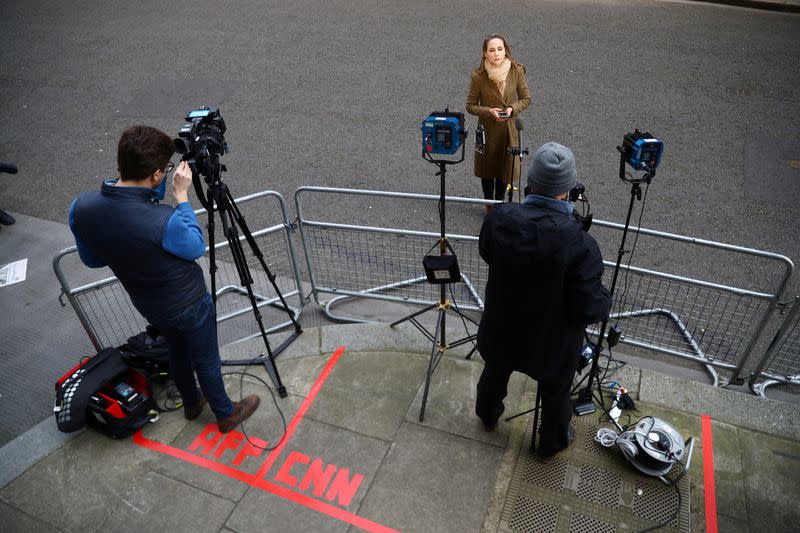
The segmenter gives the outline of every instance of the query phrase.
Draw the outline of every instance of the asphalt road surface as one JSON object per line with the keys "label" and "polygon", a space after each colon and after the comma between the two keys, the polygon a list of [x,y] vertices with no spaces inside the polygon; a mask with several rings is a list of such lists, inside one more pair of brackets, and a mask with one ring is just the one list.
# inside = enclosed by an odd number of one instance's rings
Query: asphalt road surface
{"label": "asphalt road surface", "polygon": [[[496,31],[507,35],[515,58],[525,65],[534,101],[524,116],[523,143],[533,148],[553,139],[573,148],[597,219],[624,222],[630,187],[618,179],[618,145],[624,133],[640,127],[663,139],[667,148],[641,219],[645,227],[776,252],[800,261],[800,233],[796,228],[800,197],[800,16],[699,3],[650,0],[466,1],[311,0],[220,3],[207,1],[53,3],[40,0],[6,0],[0,4],[0,160],[18,164],[18,176],[0,175],[0,207],[63,223],[73,196],[115,174],[116,141],[123,127],[141,121],[175,133],[187,111],[204,103],[220,107],[228,126],[227,182],[236,196],[272,188],[289,198],[300,184],[438,193],[435,169],[420,158],[420,121],[432,110],[463,110],[470,70],[479,64],[483,36]],[[472,175],[471,137],[466,161],[448,172],[448,194],[479,197],[481,185]],[[436,213],[415,213],[389,205],[380,212],[385,221],[436,231]],[[688,251],[682,258],[665,254],[656,262],[680,264],[681,271],[727,270],[712,259]],[[476,233],[483,215],[480,208],[449,209],[450,224]],[[321,206],[340,221],[368,221],[370,214],[357,204]],[[773,273],[751,273],[751,286],[774,286]]]}

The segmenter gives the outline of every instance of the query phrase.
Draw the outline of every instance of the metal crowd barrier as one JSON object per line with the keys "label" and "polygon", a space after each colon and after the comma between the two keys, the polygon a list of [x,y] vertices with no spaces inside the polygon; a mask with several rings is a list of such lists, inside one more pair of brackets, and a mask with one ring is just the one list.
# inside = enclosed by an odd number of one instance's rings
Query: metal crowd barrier
{"label": "metal crowd barrier", "polygon": [[[754,393],[764,397],[766,388],[775,384],[786,383],[800,384],[800,296],[796,296],[793,303],[764,355],[753,372],[748,384]],[[758,378],[765,378],[764,381],[758,382]]]}
{"label": "metal crowd barrier", "polygon": [[[107,347],[121,345],[130,337],[144,330],[146,322],[134,307],[122,285],[108,268],[90,269],[79,260],[77,248],[73,246],[58,253],[53,260],[53,268],[62,288],[62,292],[75,311],[90,340],[97,350]],[[291,226],[283,197],[277,192],[265,191],[235,199],[271,272],[293,315],[297,320],[302,310],[303,300],[291,234],[294,230]],[[216,215],[215,243],[217,271],[217,318],[220,342],[224,344],[260,335],[246,290],[241,284],[225,237],[221,234],[222,224]],[[252,254],[249,244],[239,232],[253,280],[252,288],[267,332],[271,333],[292,324],[259,261]],[[199,260],[206,274],[208,288],[208,246],[205,255]],[[207,217],[206,209],[195,210],[202,228]]]}
{"label": "metal crowd barrier", "polygon": [[[683,257],[697,257],[702,251],[725,255],[720,264],[733,265],[755,260],[760,280],[770,279],[769,288],[761,290],[739,287],[727,281],[700,279],[708,274],[689,260],[685,270],[701,270],[690,275],[679,275],[623,262],[611,317],[622,326],[624,343],[696,361],[705,365],[717,386],[718,380],[714,367],[732,370],[737,377],[755,369],[752,354],[793,271],[793,263],[784,256],[753,249],[640,228],[632,227],[630,238],[660,250],[669,245],[689,247]],[[332,307],[349,298],[364,298],[424,305],[438,300],[437,288],[425,282],[422,259],[439,237],[437,233],[387,227],[376,217],[361,225],[336,223],[315,219],[310,212],[323,195],[431,203],[439,200],[439,196],[418,194],[318,187],[301,187],[294,193],[301,235],[314,299],[333,320],[360,322],[364,320],[333,314]],[[465,282],[454,285],[452,299],[460,309],[482,311],[487,269],[479,255],[476,235],[447,234],[457,254]],[[591,233],[610,231],[613,238],[600,240],[606,260],[606,287],[610,282],[623,225],[595,219]],[[481,200],[447,196],[448,204],[486,204]],[[320,301],[321,294],[333,295],[332,299]],[[790,357],[796,360],[800,357],[795,349]],[[358,214],[362,219],[369,214],[362,210]],[[771,269],[771,275],[760,274]]]}
{"label": "metal crowd barrier", "polygon": [[[793,272],[793,263],[785,256],[744,247],[641,228],[631,227],[631,239],[648,239],[651,252],[673,245],[688,250],[681,256],[690,258],[684,268],[692,270],[690,277],[624,264],[619,274],[625,281],[622,288],[618,287],[610,317],[622,326],[623,334],[620,342],[704,363],[716,386],[719,382],[715,367],[733,370],[733,381],[750,367],[753,352]],[[720,254],[715,263],[737,265],[750,259],[750,271],[771,271],[771,275],[759,275],[769,287],[763,291],[734,286],[731,282],[710,281],[699,276],[709,276],[699,258],[712,253]],[[595,219],[592,232],[596,233],[601,227],[621,234],[624,225]],[[610,284],[614,263],[606,259],[606,284]],[[607,259],[617,252],[606,248],[603,255]]]}
{"label": "metal crowd barrier", "polygon": [[[336,315],[331,308],[347,299],[360,297],[402,303],[426,305],[439,299],[438,287],[427,283],[421,260],[428,253],[438,254],[439,233],[372,226],[341,224],[308,219],[301,199],[315,193],[406,200],[419,200],[425,203],[439,202],[438,195],[305,186],[295,192],[295,199],[301,236],[314,298],[330,319],[348,322],[369,322],[358,318]],[[463,283],[451,285],[453,302],[462,310],[482,311],[487,269],[478,252],[476,236],[453,234],[448,232],[447,236],[457,255]],[[487,201],[447,196],[446,202],[453,203],[484,205]],[[325,292],[336,296],[323,303],[318,297]]]}

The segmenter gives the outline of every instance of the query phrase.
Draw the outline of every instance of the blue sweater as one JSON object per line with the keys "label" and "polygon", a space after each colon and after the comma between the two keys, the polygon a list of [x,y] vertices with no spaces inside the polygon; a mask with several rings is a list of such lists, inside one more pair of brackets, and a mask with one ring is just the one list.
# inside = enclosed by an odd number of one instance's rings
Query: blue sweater
{"label": "blue sweater", "polygon": [[205,246],[202,231],[188,202],[180,203],[176,208],[152,204],[153,190],[145,187],[121,187],[105,181],[100,190],[81,194],[70,206],[69,223],[75,238],[81,260],[88,266],[94,268],[109,266],[128,292],[136,308],[149,320],[173,316],[205,294],[205,281],[200,267],[194,260],[204,255]]}

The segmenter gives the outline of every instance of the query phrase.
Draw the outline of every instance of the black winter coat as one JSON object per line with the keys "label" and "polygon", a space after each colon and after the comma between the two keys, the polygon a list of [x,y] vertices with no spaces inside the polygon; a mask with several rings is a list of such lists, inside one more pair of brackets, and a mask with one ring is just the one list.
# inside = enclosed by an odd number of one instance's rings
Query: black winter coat
{"label": "black winter coat", "polygon": [[585,327],[606,317],[611,307],[610,292],[602,285],[603,263],[599,248],[593,237],[584,231],[574,217],[549,208],[522,204],[507,203],[496,207],[483,223],[479,244],[481,256],[489,266],[484,311],[478,334],[478,349],[485,360],[509,364],[513,369],[535,378],[555,382],[572,380],[576,368]]}

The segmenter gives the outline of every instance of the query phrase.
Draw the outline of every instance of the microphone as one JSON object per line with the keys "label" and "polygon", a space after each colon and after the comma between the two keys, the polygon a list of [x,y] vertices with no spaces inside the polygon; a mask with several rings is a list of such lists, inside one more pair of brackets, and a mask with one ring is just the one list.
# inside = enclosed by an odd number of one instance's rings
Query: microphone
{"label": "microphone", "polygon": [[515,120],[515,124],[518,131],[520,131],[524,130],[524,124],[521,118],[522,117],[516,117]]}
{"label": "microphone", "polygon": [[10,164],[0,163],[0,173],[18,174],[18,170],[16,166],[12,164]]}

